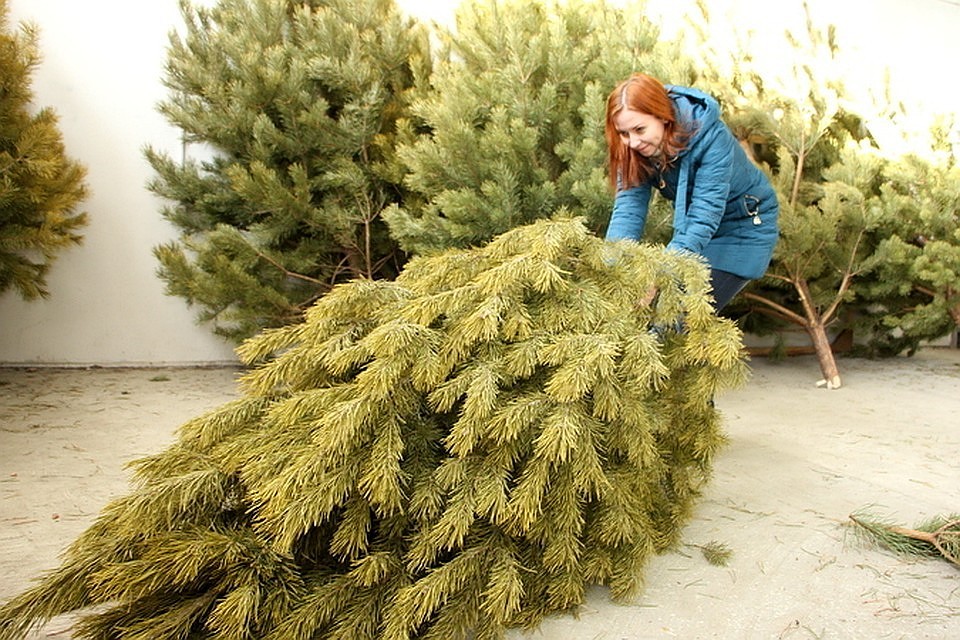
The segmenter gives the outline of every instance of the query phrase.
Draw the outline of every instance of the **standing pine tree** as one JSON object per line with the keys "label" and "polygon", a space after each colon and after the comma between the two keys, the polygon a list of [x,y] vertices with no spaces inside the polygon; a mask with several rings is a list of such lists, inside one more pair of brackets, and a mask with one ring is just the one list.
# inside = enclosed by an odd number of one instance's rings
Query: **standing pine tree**
{"label": "standing pine tree", "polygon": [[384,213],[392,234],[409,252],[422,253],[454,246],[463,247],[481,243],[516,226],[549,216],[559,206],[586,218],[592,229],[600,230],[608,220],[613,201],[605,175],[606,147],[603,132],[606,95],[618,82],[639,69],[681,82],[692,73],[672,44],[660,42],[657,28],[644,16],[641,2],[628,9],[612,7],[605,2],[559,2],[552,0],[467,0],[458,8],[455,31],[441,33],[443,43],[428,94],[414,105],[414,112],[426,126],[429,134],[401,144],[399,153],[410,172],[406,182],[420,197],[408,199]]}
{"label": "standing pine tree", "polygon": [[[511,626],[534,626],[546,615],[578,606],[589,584],[606,584],[620,600],[638,593],[646,560],[677,542],[722,439],[712,394],[740,382],[746,371],[736,326],[711,312],[706,268],[700,261],[636,243],[606,244],[577,220],[543,221],[507,232],[483,248],[413,259],[395,281],[356,281],[337,286],[307,312],[305,322],[263,332],[238,350],[254,369],[245,376],[243,397],[184,425],[172,448],[136,463],[138,487],[106,507],[97,521],[70,547],[61,566],[0,609],[0,640],[22,639],[30,627],[60,613],[92,606],[75,631],[76,638],[127,640],[254,638],[265,640],[493,640]],[[662,292],[656,308],[636,306],[652,284]]]}
{"label": "standing pine tree", "polygon": [[796,163],[798,147],[786,147],[781,154],[781,168],[776,183],[782,193],[789,191],[793,196],[782,205],[781,241],[765,280],[780,285],[743,293],[744,297],[757,304],[762,312],[802,327],[810,337],[819,363],[825,386],[832,389],[841,387],[841,378],[828,333],[831,324],[842,322],[841,310],[856,298],[861,279],[877,262],[875,234],[882,220],[882,212],[872,192],[881,165],[878,159],[853,147],[844,148],[838,161],[822,171],[824,182],[818,184],[819,195],[812,201],[801,199],[799,180],[789,184],[801,169]]}
{"label": "standing pine tree", "polygon": [[0,0],[0,293],[14,287],[25,300],[47,296],[46,276],[57,255],[64,247],[80,243],[83,239],[78,230],[87,223],[87,215],[75,209],[86,196],[85,170],[80,164],[66,156],[55,112],[48,107],[30,114],[31,92],[30,75],[40,61],[36,28],[22,23],[18,31],[11,31],[8,25],[7,0]]}
{"label": "standing pine tree", "polygon": [[892,354],[915,350],[922,342],[940,338],[960,328],[960,169],[952,155],[939,162],[912,156],[907,156],[884,166],[880,203],[885,213],[884,237],[879,244],[873,277],[865,295],[871,303],[870,318],[877,320],[870,334],[869,346],[875,353]]}
{"label": "standing pine tree", "polygon": [[392,0],[221,0],[212,8],[195,8],[184,0],[185,36],[171,35],[165,82],[172,92],[160,109],[170,122],[184,130],[186,142],[205,144],[213,158],[180,162],[151,149],[146,154],[157,174],[150,188],[173,203],[163,214],[181,230],[180,238],[155,250],[168,291],[200,307],[200,320],[213,322],[217,334],[241,339],[266,326],[279,326],[300,320],[305,309],[341,280],[395,276],[403,260],[380,218],[381,209],[403,197],[403,170],[393,154],[416,76],[428,74],[429,56],[425,31],[400,15]]}

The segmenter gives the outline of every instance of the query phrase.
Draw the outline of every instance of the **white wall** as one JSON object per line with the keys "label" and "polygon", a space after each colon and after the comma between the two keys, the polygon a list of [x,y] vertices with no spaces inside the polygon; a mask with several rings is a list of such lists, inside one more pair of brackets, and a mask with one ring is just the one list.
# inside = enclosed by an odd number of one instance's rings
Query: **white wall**
{"label": "white wall", "polygon": [[[160,82],[169,32],[181,23],[176,0],[86,0],[9,0],[11,26],[24,19],[38,24],[43,61],[32,77],[36,105],[55,108],[69,155],[88,167],[91,196],[83,205],[91,216],[84,244],[61,253],[49,276],[50,299],[26,303],[11,291],[0,297],[0,364],[132,365],[213,363],[235,360],[231,346],[194,322],[194,312],[179,298],[165,296],[151,248],[175,235],[175,230],[158,215],[163,204],[144,188],[152,173],[141,152],[146,144],[180,155],[179,134],[156,113],[155,104],[167,96]],[[843,43],[857,56],[850,60],[850,77],[875,82],[883,66],[899,67],[901,86],[935,110],[957,109],[957,82],[947,71],[960,53],[960,7],[952,0],[809,0],[819,16],[835,16]],[[730,15],[740,24],[753,24],[780,32],[788,20],[796,21],[801,0],[772,4],[767,0],[707,0],[719,15]],[[402,0],[398,3],[420,17],[449,23],[454,2]],[[692,0],[651,0],[650,8],[671,20],[692,4]],[[777,55],[769,48],[762,55]]]}
{"label": "white wall", "polygon": [[83,245],[64,251],[55,262],[48,279],[50,298],[26,303],[13,290],[0,297],[0,363],[111,364],[199,363],[235,360],[231,346],[194,322],[194,314],[181,299],[166,296],[156,271],[152,248],[176,234],[158,213],[163,203],[144,188],[152,172],[141,151],[147,143],[180,157],[179,134],[156,113],[155,104],[166,96],[160,83],[168,33],[180,23],[177,0],[99,0],[84,2],[69,0],[10,0],[10,25],[29,19],[39,27],[43,61],[32,77],[36,106],[51,106],[58,114],[68,154],[86,166],[91,195],[83,205],[90,218]]}

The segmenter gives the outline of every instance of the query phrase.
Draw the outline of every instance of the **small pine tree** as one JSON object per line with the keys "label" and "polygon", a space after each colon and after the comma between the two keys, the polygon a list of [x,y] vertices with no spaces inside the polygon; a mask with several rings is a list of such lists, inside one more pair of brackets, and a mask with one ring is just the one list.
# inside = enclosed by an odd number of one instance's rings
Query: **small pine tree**
{"label": "small pine tree", "polygon": [[414,114],[423,121],[428,134],[403,142],[398,153],[410,171],[406,183],[420,196],[397,204],[384,213],[392,234],[408,252],[420,254],[447,248],[474,246],[510,229],[546,217],[560,207],[585,218],[592,229],[601,230],[609,219],[613,198],[606,176],[606,142],[604,136],[606,97],[615,84],[639,69],[680,83],[691,74],[691,67],[669,42],[660,41],[658,30],[639,9],[616,8],[605,2],[559,2],[552,0],[469,0],[458,6],[455,31],[440,32],[442,45],[426,97],[414,105]]}
{"label": "small pine tree", "polygon": [[865,299],[872,303],[869,314],[864,314],[863,324],[870,320],[868,349],[881,355],[893,355],[905,351],[912,352],[923,342],[943,337],[960,327],[960,212],[960,168],[950,160],[944,163],[932,162],[916,156],[908,156],[888,164],[884,169],[879,205],[883,207],[885,224],[870,285],[864,293]]}
{"label": "small pine tree", "polygon": [[392,0],[221,0],[212,8],[196,8],[184,1],[185,35],[171,35],[165,81],[171,93],[160,111],[186,134],[186,142],[205,144],[214,157],[182,163],[151,148],[146,155],[157,174],[150,189],[174,204],[162,212],[181,232],[178,240],[155,248],[166,290],[200,308],[199,319],[213,324],[216,333],[234,339],[246,338],[261,328],[299,322],[304,311],[336,283],[358,277],[394,277],[404,259],[380,218],[381,209],[403,196],[403,169],[394,156],[397,139],[412,133],[402,125],[417,75],[430,72],[426,30],[400,15]]}
{"label": "small pine tree", "polygon": [[75,209],[86,196],[85,170],[80,164],[66,156],[55,112],[47,107],[34,114],[29,113],[31,100],[30,75],[40,62],[37,29],[28,23],[21,24],[18,31],[11,31],[8,25],[8,9],[6,0],[0,0],[0,293],[14,287],[25,301],[48,296],[46,277],[60,250],[83,241],[79,229],[87,224],[87,215]]}
{"label": "small pine tree", "polygon": [[[746,292],[744,296],[761,307],[764,312],[782,320],[799,325],[807,331],[816,353],[825,384],[829,388],[840,388],[841,378],[827,330],[840,319],[843,305],[855,299],[861,275],[873,268],[878,259],[874,234],[882,222],[882,209],[877,206],[871,189],[879,172],[880,160],[849,146],[842,151],[837,162],[821,172],[825,181],[818,184],[820,195],[810,202],[798,199],[797,182],[794,182],[793,198],[782,203],[781,238],[766,278],[767,282],[774,281],[780,287]],[[787,148],[781,154],[781,170],[775,182],[783,194],[798,170]]]}
{"label": "small pine tree", "polygon": [[[62,566],[0,609],[0,640],[20,639],[32,625],[64,612],[95,605],[74,631],[80,639],[260,638],[266,640],[375,640],[500,638],[507,627],[535,625],[546,615],[578,606],[588,584],[608,584],[615,598],[626,599],[639,592],[644,564],[651,555],[675,545],[723,438],[711,399],[716,392],[741,382],[746,372],[737,328],[711,312],[705,266],[697,260],[628,241],[610,245],[589,232],[581,220],[556,219],[514,229],[480,249],[447,252],[411,261],[395,281],[357,281],[337,286],[309,311],[304,322],[262,332],[238,351],[253,368],[243,379],[244,397],[184,424],[173,447],[136,463],[137,489],[112,503],[69,549]],[[661,291],[656,307],[636,305],[654,283]]]}

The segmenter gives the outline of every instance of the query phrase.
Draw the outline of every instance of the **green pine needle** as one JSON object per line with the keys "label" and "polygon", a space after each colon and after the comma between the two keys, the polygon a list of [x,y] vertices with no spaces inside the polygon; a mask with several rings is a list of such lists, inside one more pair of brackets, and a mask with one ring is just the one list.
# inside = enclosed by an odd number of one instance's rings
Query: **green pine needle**
{"label": "green pine needle", "polygon": [[688,545],[698,548],[709,564],[720,567],[728,566],[733,553],[732,549],[727,544],[717,541],[711,541],[704,545]]}
{"label": "green pine needle", "polygon": [[[67,553],[66,569],[0,608],[0,640],[21,640],[31,623],[106,602],[110,606],[80,622],[80,637],[147,639],[192,637],[208,633],[231,638],[389,639],[502,637],[507,627],[534,626],[546,615],[579,606],[589,584],[607,585],[617,601],[636,596],[649,554],[674,547],[702,486],[710,477],[712,456],[723,442],[719,414],[708,402],[713,393],[743,379],[739,329],[705,304],[706,271],[698,261],[651,246],[620,244],[621,262],[608,266],[602,256],[611,248],[579,219],[560,218],[514,229],[482,248],[415,258],[395,281],[357,281],[338,286],[316,303],[301,326],[263,332],[241,352],[253,367],[244,379],[245,397],[186,422],[176,445],[134,463],[135,490],[109,504],[98,522]],[[662,268],[661,295],[673,304],[636,314],[633,303]],[[651,321],[674,326],[681,312],[688,325],[683,333],[661,342],[647,331]],[[731,554],[724,544],[712,542],[700,548],[711,565],[724,565]]]}
{"label": "green pine needle", "polygon": [[862,509],[848,516],[857,527],[855,531],[862,540],[887,549],[903,556],[928,557],[932,558],[941,557],[960,567],[960,514],[938,516],[917,524],[913,529],[901,526],[888,519],[883,518]]}

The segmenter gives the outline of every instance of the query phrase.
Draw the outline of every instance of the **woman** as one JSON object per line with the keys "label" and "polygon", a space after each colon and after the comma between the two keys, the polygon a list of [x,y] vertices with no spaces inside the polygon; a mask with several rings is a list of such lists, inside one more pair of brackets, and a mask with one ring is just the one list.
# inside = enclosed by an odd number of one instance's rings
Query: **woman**
{"label": "woman", "polygon": [[608,145],[610,177],[616,196],[606,236],[607,240],[630,239],[638,240],[642,237],[653,187],[674,204],[673,236],[666,248],[699,254],[708,261],[715,309],[719,311],[751,280],[761,277],[767,269],[778,235],[777,221],[779,208],[776,195],[765,174],[749,160],[741,146],[720,118],[719,103],[712,97],[696,89],[665,85],[653,77],[637,73],[618,85],[608,97],[605,131]]}

